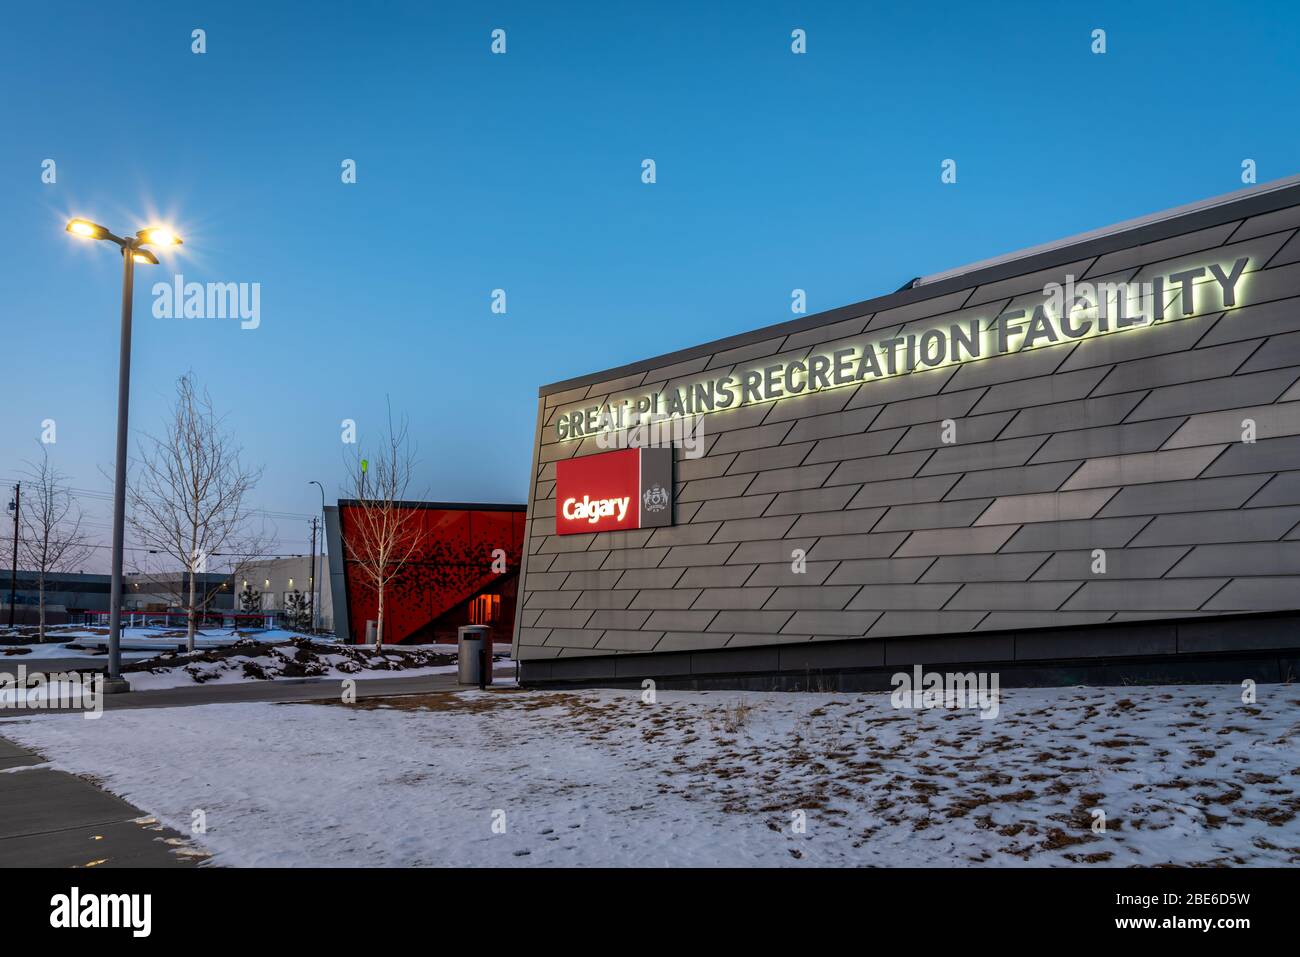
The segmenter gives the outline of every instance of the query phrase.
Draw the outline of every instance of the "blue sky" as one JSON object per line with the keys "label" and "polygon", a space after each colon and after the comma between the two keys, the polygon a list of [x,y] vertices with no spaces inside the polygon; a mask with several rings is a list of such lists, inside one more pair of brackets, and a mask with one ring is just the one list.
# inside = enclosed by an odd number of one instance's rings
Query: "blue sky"
{"label": "blue sky", "polygon": [[[137,279],[132,426],[139,433],[161,423],[176,376],[191,368],[211,392],[252,461],[267,467],[256,502],[269,511],[309,517],[318,506],[317,478],[334,498],[343,478],[339,420],[356,419],[364,444],[390,399],[419,444],[420,489],[441,500],[524,501],[538,386],[788,319],[791,289],[806,288],[811,312],[870,298],[927,273],[1240,188],[1241,160],[1255,159],[1260,183],[1300,171],[1300,59],[1294,54],[1300,16],[1295,4],[1071,4],[871,5],[858,3],[648,4],[439,4],[180,3],[130,6],[57,2],[11,6],[0,39],[1,215],[16,243],[1,264],[6,361],[0,475],[7,483],[35,454],[42,419],[59,423],[52,458],[76,487],[107,492],[113,445],[120,264],[110,246],[75,242],[61,230],[68,215],[83,215],[125,232],[164,218],[186,235],[183,252]],[[261,326],[151,318],[149,285],[179,272],[189,280],[261,283]],[[281,552],[305,551],[305,522],[279,518]],[[507,55],[490,54],[490,32],[507,30]],[[807,54],[789,52],[794,27],[808,31]],[[490,312],[492,289],[506,289],[508,314]],[[958,183],[940,183],[940,163],[957,160]],[[1090,52],[1092,29],[1107,30],[1107,53]],[[656,160],[658,183],[640,182],[642,159]],[[357,161],[357,184],[340,182],[342,160]],[[206,29],[207,53],[191,53],[192,29]],[[41,183],[41,162],[57,161],[57,183]],[[86,502],[95,521],[108,528],[102,502]]]}

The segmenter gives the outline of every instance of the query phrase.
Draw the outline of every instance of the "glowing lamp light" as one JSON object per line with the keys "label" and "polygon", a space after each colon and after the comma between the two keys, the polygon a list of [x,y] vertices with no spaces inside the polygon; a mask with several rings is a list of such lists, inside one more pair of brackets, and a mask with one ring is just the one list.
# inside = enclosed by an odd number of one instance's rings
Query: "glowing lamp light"
{"label": "glowing lamp light", "polygon": [[78,237],[90,239],[101,239],[108,235],[107,229],[87,220],[78,218],[70,220],[66,227],[66,231]]}
{"label": "glowing lamp light", "polygon": [[137,235],[142,242],[157,246],[182,245],[183,241],[173,230],[167,227],[151,227],[138,231]]}

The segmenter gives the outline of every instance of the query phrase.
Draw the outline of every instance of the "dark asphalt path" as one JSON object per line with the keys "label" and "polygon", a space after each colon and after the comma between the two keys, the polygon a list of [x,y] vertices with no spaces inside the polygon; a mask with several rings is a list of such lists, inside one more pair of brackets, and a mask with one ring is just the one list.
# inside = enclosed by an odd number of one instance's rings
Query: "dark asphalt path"
{"label": "dark asphalt path", "polygon": [[196,864],[207,855],[187,841],[184,835],[163,826],[137,808],[82,779],[65,772],[38,767],[41,757],[0,737],[0,868],[58,867],[184,867]]}
{"label": "dark asphalt path", "polygon": [[[181,707],[210,704],[253,702],[287,702],[338,699],[343,693],[343,680],[338,678],[307,678],[243,682],[232,684],[193,685],[176,688],[140,691],[104,696],[104,711],[136,708]],[[412,677],[360,678],[355,680],[356,697],[363,698],[454,691],[461,688],[454,673]],[[0,704],[0,717],[18,717],[26,714],[59,712],[43,709],[35,711]],[[496,682],[514,681],[514,665],[493,669]]]}

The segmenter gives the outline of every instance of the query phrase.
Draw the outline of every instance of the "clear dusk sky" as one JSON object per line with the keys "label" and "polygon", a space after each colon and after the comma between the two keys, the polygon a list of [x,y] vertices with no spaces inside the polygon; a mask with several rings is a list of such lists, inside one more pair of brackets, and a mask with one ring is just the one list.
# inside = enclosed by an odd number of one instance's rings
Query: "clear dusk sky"
{"label": "clear dusk sky", "polygon": [[[224,2],[7,4],[0,32],[0,216],[11,239],[0,267],[4,320],[0,479],[9,484],[38,452],[42,420],[58,423],[52,461],[67,474],[106,544],[114,433],[121,261],[108,244],[77,242],[62,231],[68,216],[86,216],[122,233],[165,220],[186,236],[181,253],[137,272],[131,427],[136,435],[160,426],[177,376],[192,368],[265,476],[254,497],[274,518],[282,553],[304,552],[320,479],[333,501],[342,481],[341,419],[356,419],[363,445],[390,401],[418,441],[421,491],[438,500],[524,501],[538,386],[789,319],[791,289],[806,289],[810,313],[889,293],[911,278],[1241,188],[1242,160],[1255,160],[1259,183],[1300,172],[1300,8],[1293,3],[644,3]],[[236,320],[153,318],[151,285],[180,273],[186,281],[260,283],[260,327],[244,330]],[[491,54],[492,29],[506,30],[507,54]],[[791,53],[793,29],[807,30],[807,54]],[[943,160],[957,161],[957,184],[940,183]],[[491,291],[506,290],[507,314],[491,313]],[[343,160],[356,160],[357,183],[340,182]],[[640,182],[644,158],[656,161],[657,183]],[[206,53],[192,53],[192,30],[206,30]],[[1106,30],[1106,53],[1091,52],[1096,28]],[[56,182],[42,182],[44,160],[55,160]]]}

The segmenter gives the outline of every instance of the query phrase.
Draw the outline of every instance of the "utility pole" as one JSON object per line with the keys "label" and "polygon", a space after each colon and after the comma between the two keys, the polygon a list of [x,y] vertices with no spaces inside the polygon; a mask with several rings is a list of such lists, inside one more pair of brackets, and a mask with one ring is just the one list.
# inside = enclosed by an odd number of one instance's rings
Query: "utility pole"
{"label": "utility pole", "polygon": [[312,522],[309,581],[309,597],[311,626],[314,633],[316,629],[316,601],[315,590],[317,585],[316,574],[316,557],[317,519],[313,517]]}
{"label": "utility pole", "polygon": [[[320,627],[320,621],[317,609],[317,603],[315,599],[315,589],[320,586],[323,596],[323,588],[317,575],[317,561],[315,551],[315,541],[313,537],[313,554],[311,580],[313,595],[312,600],[313,630],[317,631]],[[323,527],[325,504],[325,495],[323,486],[319,481],[313,480],[308,484],[315,484],[320,491],[321,499],[321,540],[322,552],[324,545],[324,531]],[[315,519],[312,524],[315,528]]]}
{"label": "utility pole", "polygon": [[14,514],[13,550],[12,555],[10,602],[8,627],[12,630],[15,626],[16,580],[18,557],[20,500],[21,492],[21,481],[15,485],[14,499],[10,506]]}

